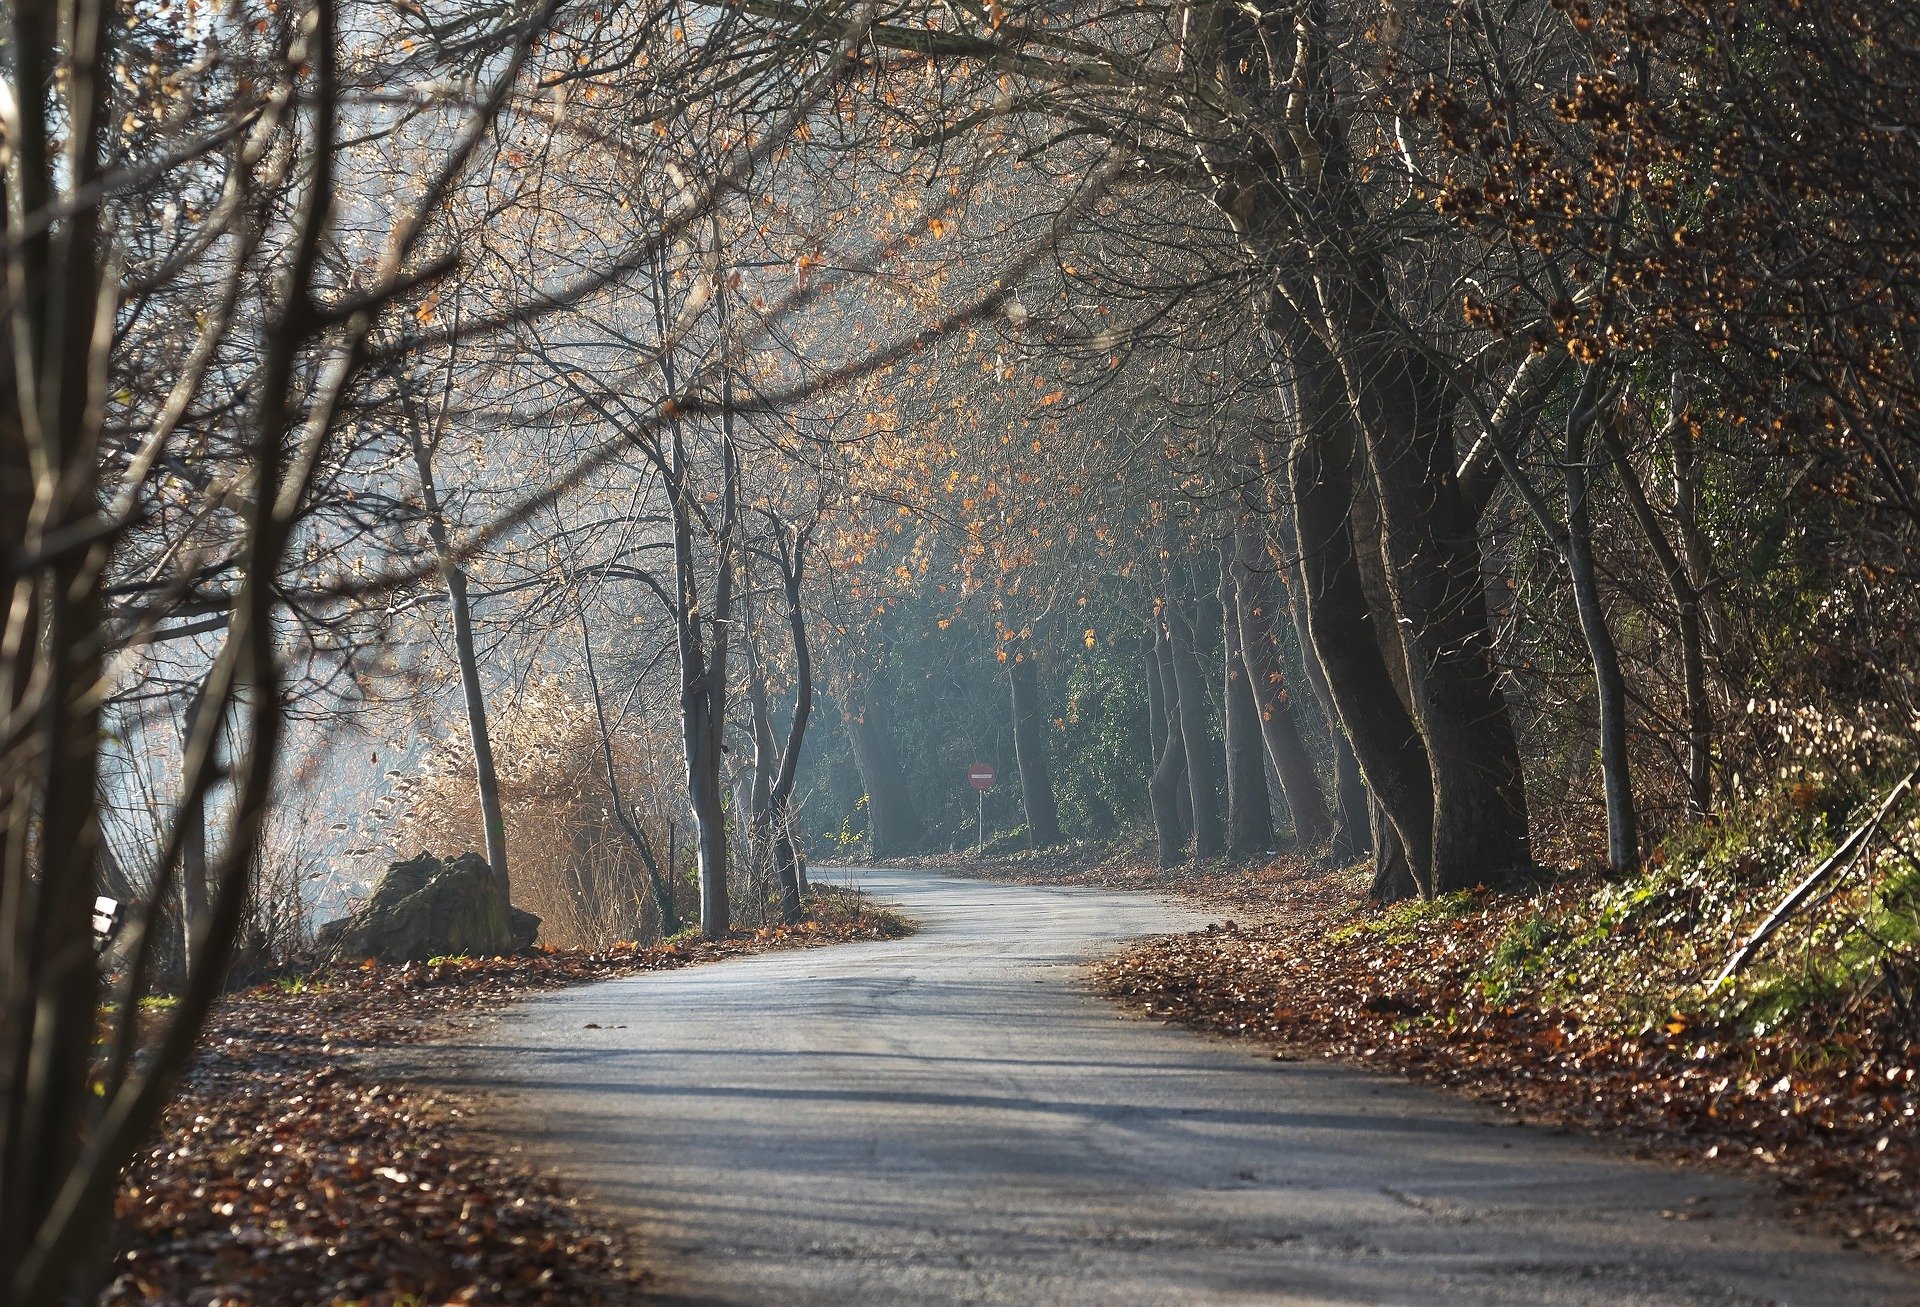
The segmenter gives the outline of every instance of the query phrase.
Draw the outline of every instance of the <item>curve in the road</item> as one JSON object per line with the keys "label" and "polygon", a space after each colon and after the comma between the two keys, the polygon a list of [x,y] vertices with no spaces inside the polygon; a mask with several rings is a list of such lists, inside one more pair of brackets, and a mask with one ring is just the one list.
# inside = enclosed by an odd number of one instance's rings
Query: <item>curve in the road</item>
{"label": "curve in the road", "polygon": [[1625,1160],[1603,1145],[1504,1124],[1468,1103],[1340,1066],[1268,1061],[1243,1048],[1125,1017],[1083,990],[1078,964],[1128,937],[1199,926],[1206,918],[1141,895],[992,884],[918,872],[829,873],[897,904],[922,927],[908,939],[768,955],[566,990],[524,1002],[457,1052],[463,1082],[497,1091],[507,1130],[639,1233],[666,1296],[685,1302],[749,1304],[977,1303],[1066,1304],[1851,1304],[1920,1302],[1907,1272],[1780,1223],[1747,1185]]}

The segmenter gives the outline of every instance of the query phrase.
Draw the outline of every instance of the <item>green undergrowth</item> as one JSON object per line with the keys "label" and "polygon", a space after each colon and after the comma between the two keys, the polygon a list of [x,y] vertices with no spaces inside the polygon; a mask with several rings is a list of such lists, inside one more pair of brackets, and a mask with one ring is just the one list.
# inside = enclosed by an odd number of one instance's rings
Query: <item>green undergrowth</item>
{"label": "green undergrowth", "polygon": [[[1817,1057],[1822,1037],[1867,1022],[1892,1023],[1906,1039],[1915,1038],[1911,995],[1920,975],[1920,842],[1911,813],[1893,822],[1857,864],[1833,879],[1773,937],[1745,970],[1716,991],[1709,984],[1767,914],[1867,816],[1892,779],[1869,785],[1854,779],[1813,776],[1793,781],[1668,836],[1640,873],[1627,878],[1559,884],[1510,909],[1473,981],[1488,1000],[1502,1006],[1554,1008],[1622,1037],[1657,1029],[1739,1039],[1794,1033],[1807,1035],[1809,1056]],[[1444,899],[1385,911],[1344,930],[1415,934],[1422,922],[1461,914],[1466,905]]]}
{"label": "green undergrowth", "polygon": [[1412,899],[1386,906],[1378,913],[1337,928],[1329,936],[1334,943],[1341,943],[1368,936],[1377,937],[1392,944],[1407,944],[1417,939],[1424,928],[1436,923],[1462,918],[1479,907],[1479,897],[1471,891],[1461,891],[1429,900]]}

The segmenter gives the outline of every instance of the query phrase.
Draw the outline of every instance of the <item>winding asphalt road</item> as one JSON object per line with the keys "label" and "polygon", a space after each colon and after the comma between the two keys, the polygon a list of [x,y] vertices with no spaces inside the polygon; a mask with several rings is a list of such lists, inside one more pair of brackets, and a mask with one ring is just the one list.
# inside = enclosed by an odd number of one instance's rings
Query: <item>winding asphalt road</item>
{"label": "winding asphalt road", "polygon": [[1625,1160],[1606,1146],[1496,1121],[1484,1108],[1338,1066],[1266,1060],[1254,1050],[1124,1016],[1083,990],[1078,964],[1129,937],[1201,926],[1207,918],[1142,895],[987,884],[912,871],[825,872],[895,903],[922,927],[909,939],[782,953],[592,985],[523,1002],[453,1052],[462,1082],[498,1092],[504,1131],[635,1229],[670,1302],[741,1304],[973,1303],[1098,1304],[1881,1304],[1920,1302],[1920,1279],[1777,1222],[1744,1184]]}

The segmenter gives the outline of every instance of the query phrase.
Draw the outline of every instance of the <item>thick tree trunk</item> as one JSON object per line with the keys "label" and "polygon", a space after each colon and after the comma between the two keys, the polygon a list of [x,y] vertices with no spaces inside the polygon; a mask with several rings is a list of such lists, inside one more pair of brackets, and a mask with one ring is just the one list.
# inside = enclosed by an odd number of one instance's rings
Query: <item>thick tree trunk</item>
{"label": "thick tree trunk", "polygon": [[1201,859],[1220,855],[1226,848],[1225,832],[1218,802],[1219,789],[1209,711],[1191,623],[1178,600],[1171,598],[1164,608],[1179,706],[1178,719],[1184,749],[1194,836],[1194,855]]}
{"label": "thick tree trunk", "polygon": [[1185,753],[1178,721],[1178,697],[1171,664],[1171,651],[1164,627],[1156,615],[1152,631],[1143,637],[1143,654],[1148,661],[1149,709],[1155,740],[1154,767],[1149,779],[1149,795],[1155,826],[1159,867],[1166,868],[1185,862],[1189,822],[1182,809],[1181,799],[1186,793]]}
{"label": "thick tree trunk", "polygon": [[[1288,691],[1281,662],[1275,589],[1265,554],[1250,525],[1242,524],[1235,534],[1230,571],[1239,647],[1254,699],[1264,745],[1290,812],[1295,839],[1303,849],[1317,848],[1332,831],[1325,796],[1295,715],[1297,710]],[[1339,730],[1331,732],[1340,748]]]}
{"label": "thick tree trunk", "polygon": [[1492,661],[1492,638],[1484,591],[1477,523],[1454,478],[1452,411],[1422,362],[1386,343],[1391,327],[1375,323],[1365,295],[1355,295],[1346,312],[1329,315],[1337,323],[1350,314],[1360,321],[1342,324],[1341,362],[1363,435],[1380,508],[1396,613],[1403,627],[1417,722],[1430,759],[1434,790],[1431,862],[1434,893],[1511,881],[1531,868],[1525,792],[1516,737]]}
{"label": "thick tree trunk", "polygon": [[855,705],[841,705],[857,769],[866,791],[872,854],[877,859],[913,853],[925,843],[925,827],[913,803],[887,715],[883,685],[868,686]]}
{"label": "thick tree trunk", "polygon": [[1223,722],[1227,772],[1227,852],[1240,859],[1271,851],[1275,841],[1273,815],[1267,780],[1267,760],[1260,719],[1262,713],[1255,697],[1241,643],[1241,617],[1227,556],[1223,549],[1220,589],[1223,632]]}
{"label": "thick tree trunk", "polygon": [[1035,660],[1028,651],[1017,650],[1008,667],[1015,753],[1030,848],[1044,847],[1059,843],[1062,837],[1048,759],[1046,724]]}
{"label": "thick tree trunk", "polygon": [[[1350,524],[1360,457],[1351,433],[1351,416],[1333,363],[1318,342],[1281,315],[1276,315],[1290,356],[1288,377],[1299,431],[1288,464],[1310,641],[1326,674],[1329,691],[1365,782],[1391,823],[1422,893],[1431,893],[1434,784],[1425,747],[1395,685],[1386,644],[1396,633],[1377,631],[1363,585]],[[1392,855],[1374,839],[1375,865],[1385,867]]]}
{"label": "thick tree trunk", "polygon": [[1419,896],[1420,891],[1406,852],[1394,827],[1380,804],[1370,801],[1368,805],[1371,827],[1371,837],[1375,852],[1375,873],[1369,892],[1371,897],[1382,903],[1394,903]]}

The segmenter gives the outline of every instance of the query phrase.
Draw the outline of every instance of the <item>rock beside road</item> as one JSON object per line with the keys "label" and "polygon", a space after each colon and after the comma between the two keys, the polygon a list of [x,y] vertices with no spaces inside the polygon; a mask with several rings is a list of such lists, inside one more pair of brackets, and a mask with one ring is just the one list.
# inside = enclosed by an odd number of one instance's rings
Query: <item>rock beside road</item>
{"label": "rock beside road", "polygon": [[448,862],[427,853],[391,865],[367,903],[348,917],[324,924],[319,931],[320,950],[338,958],[369,958],[390,964],[446,956],[496,956],[520,951],[534,944],[541,918],[509,904],[485,858],[470,851]]}

